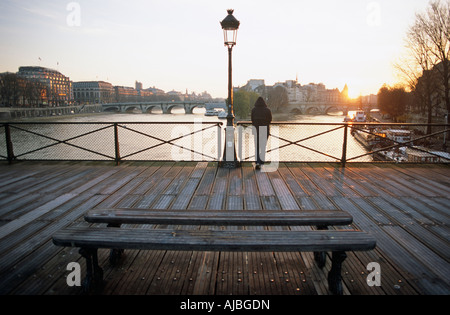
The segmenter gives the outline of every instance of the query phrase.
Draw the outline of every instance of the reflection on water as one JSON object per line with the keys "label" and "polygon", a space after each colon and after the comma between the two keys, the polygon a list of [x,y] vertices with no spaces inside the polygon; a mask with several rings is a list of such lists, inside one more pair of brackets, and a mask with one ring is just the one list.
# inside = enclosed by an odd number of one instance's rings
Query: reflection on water
{"label": "reflection on water", "polygon": [[[27,154],[22,158],[40,159],[63,159],[73,151],[77,151],[76,159],[114,159],[114,130],[108,123],[118,122],[123,123],[119,129],[120,152],[122,158],[133,160],[215,160],[221,157],[223,140],[218,141],[218,129],[212,125],[190,124],[183,125],[184,122],[197,123],[213,123],[221,122],[226,126],[226,121],[214,116],[204,116],[205,110],[196,108],[193,114],[187,116],[182,108],[175,108],[170,115],[159,113],[144,114],[140,113],[99,113],[41,118],[33,120],[41,122],[90,123],[105,123],[105,125],[30,125],[32,133],[12,129],[12,136],[15,156],[35,150],[32,154]],[[268,145],[268,160],[291,161],[338,161],[342,158],[344,128],[334,125],[314,125],[318,123],[334,124],[343,122],[343,116],[338,114],[332,115],[304,115],[274,114],[274,122],[287,121],[312,125],[291,125],[275,124],[271,129],[271,136]],[[254,157],[254,141],[250,127],[242,130],[243,137],[238,139],[238,148],[243,160],[253,161]],[[347,158],[358,156],[367,152],[353,137],[348,135]],[[0,143],[0,155],[5,156],[6,144]],[[371,156],[359,158],[358,161],[371,161]],[[161,123],[148,125],[132,124],[137,122]],[[70,146],[59,142],[69,140]],[[36,136],[34,132],[45,136],[43,137]],[[76,146],[88,149],[82,151]],[[178,123],[169,125],[165,122]],[[202,130],[209,125],[213,127]],[[104,130],[95,131],[104,127]],[[39,149],[46,146],[44,150]]]}

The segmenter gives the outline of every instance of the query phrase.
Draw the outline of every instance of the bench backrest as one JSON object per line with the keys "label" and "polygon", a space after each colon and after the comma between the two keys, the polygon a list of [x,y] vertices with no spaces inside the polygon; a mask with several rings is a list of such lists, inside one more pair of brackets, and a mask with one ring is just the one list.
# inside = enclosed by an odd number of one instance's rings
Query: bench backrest
{"label": "bench backrest", "polygon": [[312,210],[305,211],[301,210],[279,211],[239,211],[191,210],[151,210],[129,209],[99,209],[88,212],[85,217],[86,221],[91,223],[126,224],[156,224],[179,225],[205,225],[228,226],[232,225],[237,226],[320,226],[347,225],[351,224],[353,220],[352,216],[343,211],[333,210]]}

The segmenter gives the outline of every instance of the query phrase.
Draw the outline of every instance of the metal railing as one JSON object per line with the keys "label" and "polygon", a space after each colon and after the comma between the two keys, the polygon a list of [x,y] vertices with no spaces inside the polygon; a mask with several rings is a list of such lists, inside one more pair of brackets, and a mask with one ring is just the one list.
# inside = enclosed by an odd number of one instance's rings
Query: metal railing
{"label": "metal railing", "polygon": [[[86,161],[109,160],[118,163],[123,161],[220,161],[223,155],[224,133],[222,122],[116,122],[112,123],[40,122],[8,122],[0,124],[0,160],[13,161],[43,160],[62,161]],[[287,162],[333,162],[343,164],[354,162],[379,162],[384,161],[400,163],[450,163],[450,155],[442,148],[447,142],[449,135],[449,125],[437,124],[328,123],[310,123],[276,122],[271,125],[266,157],[266,161]],[[236,130],[236,150],[239,161],[255,161],[255,148],[253,130],[250,122],[238,122]]]}
{"label": "metal railing", "polygon": [[122,161],[140,161],[144,160],[157,161],[218,161],[220,157],[221,131],[222,123],[182,122],[162,122],[142,123],[136,122],[124,123],[97,123],[33,122],[0,123],[0,137],[5,140],[0,141],[0,159],[10,161],[48,160],[57,161],[83,161],[112,160],[118,163]]}
{"label": "metal railing", "polygon": [[[271,124],[270,131],[270,137],[267,144],[267,161],[290,162],[334,162],[341,163],[344,167],[347,162],[384,162],[407,163],[450,163],[450,154],[445,151],[446,142],[449,136],[449,125],[441,124],[399,124],[377,123],[310,123],[276,122]],[[238,156],[241,161],[255,161],[254,138],[250,121],[238,122]],[[432,132],[427,134],[427,130],[431,128]]]}

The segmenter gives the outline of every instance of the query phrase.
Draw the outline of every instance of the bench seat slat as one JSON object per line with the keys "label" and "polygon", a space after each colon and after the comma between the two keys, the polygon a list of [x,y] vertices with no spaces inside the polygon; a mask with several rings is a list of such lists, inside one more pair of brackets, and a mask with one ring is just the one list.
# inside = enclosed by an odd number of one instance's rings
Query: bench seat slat
{"label": "bench seat slat", "polygon": [[244,225],[249,226],[310,225],[347,225],[351,224],[353,220],[352,216],[343,211],[324,210],[292,211],[206,211],[170,210],[159,211],[155,210],[119,209],[102,209],[100,210],[91,210],[85,217],[86,221],[92,223],[125,224],[162,224],[185,225]]}
{"label": "bench seat slat", "polygon": [[367,233],[358,231],[261,231],[195,230],[127,229],[114,229],[103,227],[70,227],[56,233],[53,237],[54,245],[70,247],[134,249],[153,250],[224,251],[338,251],[350,251],[354,250],[363,251],[374,249],[376,243],[375,239]]}

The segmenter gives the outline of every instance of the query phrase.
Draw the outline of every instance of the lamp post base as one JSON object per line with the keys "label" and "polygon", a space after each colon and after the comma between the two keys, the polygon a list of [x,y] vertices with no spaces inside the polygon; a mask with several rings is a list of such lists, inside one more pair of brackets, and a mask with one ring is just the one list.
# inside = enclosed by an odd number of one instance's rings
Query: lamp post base
{"label": "lamp post base", "polygon": [[222,161],[219,163],[219,167],[221,168],[232,169],[241,167],[241,163],[238,161]]}
{"label": "lamp post base", "polygon": [[225,138],[225,146],[223,160],[218,164],[222,168],[237,168],[241,166],[241,163],[238,161],[236,153],[235,144],[235,131],[234,126],[228,126],[226,127]]}

